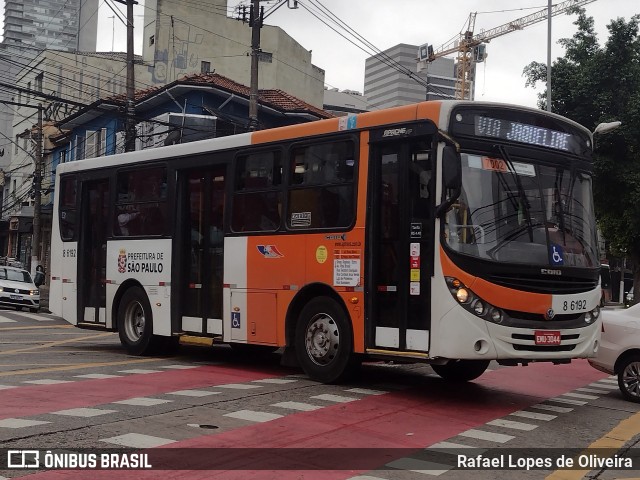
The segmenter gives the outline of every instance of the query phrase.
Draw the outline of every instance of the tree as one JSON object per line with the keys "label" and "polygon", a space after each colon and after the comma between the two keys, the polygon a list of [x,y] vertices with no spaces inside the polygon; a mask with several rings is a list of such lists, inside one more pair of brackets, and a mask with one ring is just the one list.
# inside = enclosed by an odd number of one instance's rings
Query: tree
{"label": "tree", "polygon": [[[614,19],[608,24],[609,36],[604,48],[599,45],[594,29],[593,18],[587,17],[583,8],[577,8],[576,32],[572,38],[559,40],[566,50],[565,56],[556,60],[552,65],[552,111],[572,119],[592,130],[598,123],[619,120],[623,123],[620,128],[608,134],[594,137],[594,196],[597,222],[608,242],[610,251],[615,255],[624,256],[630,261],[634,279],[634,297],[636,303],[640,298],[640,59],[639,15],[632,17],[628,22],[621,18]],[[523,69],[527,86],[534,86],[537,82],[546,80],[546,63],[533,62]],[[539,108],[546,108],[546,91],[539,95]]]}

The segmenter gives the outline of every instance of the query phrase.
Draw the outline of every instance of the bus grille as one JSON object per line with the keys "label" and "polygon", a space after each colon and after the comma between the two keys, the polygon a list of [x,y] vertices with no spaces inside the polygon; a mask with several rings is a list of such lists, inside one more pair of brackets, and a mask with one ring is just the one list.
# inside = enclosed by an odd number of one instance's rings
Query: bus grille
{"label": "bus grille", "polygon": [[592,290],[598,286],[598,279],[588,279],[569,276],[557,276],[553,278],[536,274],[531,274],[523,273],[518,275],[504,274],[493,274],[488,276],[487,280],[498,285],[513,289],[529,291],[533,293],[572,294],[582,293]]}
{"label": "bus grille", "polygon": [[[548,321],[543,314],[534,313],[517,311],[509,310],[505,310],[505,312],[510,318],[528,321],[543,322],[548,322]],[[583,313],[576,313],[574,314],[560,314],[556,315],[553,319],[554,322],[558,322],[578,320],[585,314]]]}

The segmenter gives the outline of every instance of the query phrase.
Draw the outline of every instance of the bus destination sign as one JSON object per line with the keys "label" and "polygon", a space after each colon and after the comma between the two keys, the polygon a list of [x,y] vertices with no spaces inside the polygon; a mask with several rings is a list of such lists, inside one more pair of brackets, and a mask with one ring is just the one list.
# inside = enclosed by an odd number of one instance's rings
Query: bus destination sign
{"label": "bus destination sign", "polygon": [[475,135],[483,137],[491,137],[521,143],[536,145],[549,148],[566,151],[571,150],[569,141],[572,135],[569,133],[562,132],[539,126],[526,124],[504,119],[499,119],[481,115],[474,115],[474,121]]}

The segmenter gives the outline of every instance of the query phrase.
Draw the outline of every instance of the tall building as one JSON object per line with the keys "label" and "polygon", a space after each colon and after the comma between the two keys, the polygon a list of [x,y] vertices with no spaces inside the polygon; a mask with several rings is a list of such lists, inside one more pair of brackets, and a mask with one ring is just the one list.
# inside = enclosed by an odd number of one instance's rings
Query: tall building
{"label": "tall building", "polygon": [[[399,44],[384,51],[380,54],[367,58],[365,64],[365,72],[364,93],[372,110],[398,106],[429,100],[455,98],[455,79],[454,60],[450,58],[439,58],[430,64],[428,70],[417,72],[417,61],[418,45]],[[424,82],[420,83],[409,76],[406,72],[410,72],[417,77],[423,78]],[[392,66],[398,64],[402,67],[402,72]]]}
{"label": "tall building", "polygon": [[[34,47],[39,50],[47,48],[59,50],[74,51],[95,51],[97,38],[97,28],[99,0],[5,0],[4,39],[3,43],[9,52],[13,52],[24,47]],[[24,53],[20,49],[17,53]]]}

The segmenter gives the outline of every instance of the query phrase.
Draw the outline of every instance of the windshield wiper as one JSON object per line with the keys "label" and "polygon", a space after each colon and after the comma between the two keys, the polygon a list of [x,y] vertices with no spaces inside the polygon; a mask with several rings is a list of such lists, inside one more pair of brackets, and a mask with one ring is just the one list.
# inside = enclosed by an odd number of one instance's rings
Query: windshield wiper
{"label": "windshield wiper", "polygon": [[529,207],[529,204],[519,176],[516,171],[513,163],[506,149],[503,145],[496,145],[497,149],[510,168],[511,173],[515,181],[518,191],[519,197],[525,217],[525,221],[530,240],[533,244],[533,229],[532,220]]}

